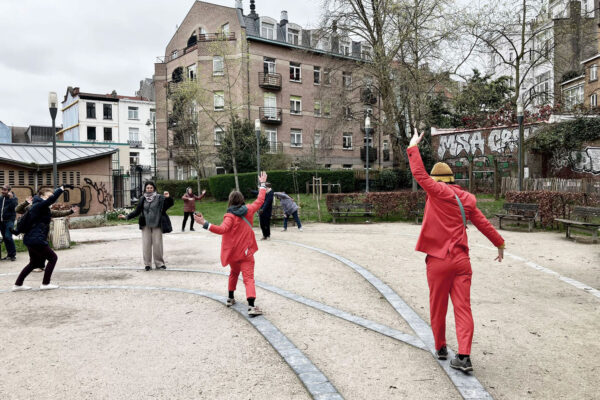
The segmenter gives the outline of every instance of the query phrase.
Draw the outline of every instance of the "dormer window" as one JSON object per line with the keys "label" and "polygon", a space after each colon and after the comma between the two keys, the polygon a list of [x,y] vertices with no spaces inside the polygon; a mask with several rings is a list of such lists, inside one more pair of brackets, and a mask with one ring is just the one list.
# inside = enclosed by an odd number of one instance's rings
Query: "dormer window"
{"label": "dormer window", "polygon": [[340,44],[340,53],[344,55],[349,56],[351,53],[351,45],[349,41],[341,41]]}
{"label": "dormer window", "polygon": [[261,26],[262,26],[261,32],[261,36],[268,39],[274,39],[274,28],[275,28],[274,24],[265,22],[262,22]]}
{"label": "dormer window", "polygon": [[300,33],[300,31],[296,29],[289,29],[288,27],[287,41],[292,44],[299,45]]}

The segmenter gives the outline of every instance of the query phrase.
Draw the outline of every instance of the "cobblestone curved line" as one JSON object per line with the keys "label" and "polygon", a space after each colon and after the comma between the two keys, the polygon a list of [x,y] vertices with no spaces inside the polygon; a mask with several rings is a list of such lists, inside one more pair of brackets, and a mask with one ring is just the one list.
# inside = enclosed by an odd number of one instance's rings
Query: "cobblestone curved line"
{"label": "cobblestone curved line", "polygon": [[[355,315],[285,290],[259,281],[255,281],[256,286],[260,287],[266,290],[334,316],[392,338],[410,345],[425,351],[429,351],[422,340],[412,335],[407,334],[387,326]],[[60,271],[83,271],[106,270],[117,270],[140,271],[140,268],[129,267],[112,266],[108,267],[85,267],[60,269]],[[169,268],[168,271],[195,273],[204,273],[217,275],[228,276],[228,273],[216,271],[174,268]],[[14,273],[5,273],[0,276],[17,275]]]}
{"label": "cobblestone curved line", "polygon": [[[245,305],[238,303],[232,307],[249,322],[269,343],[275,349],[294,372],[303,384],[314,400],[344,400],[341,395],[325,375],[311,362],[309,358],[290,341],[279,329],[263,316],[251,318],[247,314]],[[159,291],[175,292],[191,294],[202,296],[224,304],[227,298],[213,293],[196,290],[164,287],[139,286],[101,285],[99,286],[63,286],[59,289],[70,290],[136,290]],[[9,290],[0,290],[0,293],[9,293]]]}
{"label": "cobblestone curved line", "polygon": [[476,377],[472,375],[465,374],[457,370],[450,368],[449,363],[450,359],[454,357],[454,352],[448,348],[449,356],[449,360],[438,360],[435,354],[436,352],[434,341],[430,326],[391,288],[368,270],[352,261],[327,250],[296,242],[281,240],[273,240],[275,241],[301,247],[327,255],[339,261],[354,270],[362,276],[381,293],[392,306],[411,327],[417,335],[426,345],[439,364],[449,377],[461,395],[465,400],[486,399],[493,399]]}

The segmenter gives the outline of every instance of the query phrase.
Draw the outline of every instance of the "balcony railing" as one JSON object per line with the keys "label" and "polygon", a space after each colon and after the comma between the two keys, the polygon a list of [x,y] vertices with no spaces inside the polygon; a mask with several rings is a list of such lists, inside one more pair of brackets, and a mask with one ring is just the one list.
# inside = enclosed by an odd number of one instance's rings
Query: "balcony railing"
{"label": "balcony railing", "polygon": [[282,75],[278,73],[269,73],[259,72],[258,75],[259,82],[259,86],[263,88],[277,90],[281,89],[282,83]]}
{"label": "balcony railing", "polygon": [[198,41],[201,42],[206,42],[222,40],[236,40],[235,32],[232,32],[228,33],[209,33],[199,34],[198,37]]}
{"label": "balcony railing", "polygon": [[276,124],[278,125],[282,123],[282,109],[273,107],[259,107],[259,117],[262,122],[268,124]]}
{"label": "balcony railing", "polygon": [[[376,147],[369,147],[369,162],[373,162],[377,160],[378,156],[378,148]],[[362,147],[360,150],[361,158],[361,160],[366,161],[366,147]]]}
{"label": "balcony railing", "polygon": [[269,142],[268,144],[268,148],[267,152],[271,154],[280,153],[284,152],[283,151],[283,146],[282,142]]}
{"label": "balcony railing", "polygon": [[142,141],[140,140],[131,140],[131,139],[127,141],[130,147],[133,148],[141,148],[142,146]]}
{"label": "balcony railing", "polygon": [[377,103],[377,96],[375,92],[372,89],[368,88],[362,88],[360,91],[360,98],[363,104],[368,104],[373,105]]}

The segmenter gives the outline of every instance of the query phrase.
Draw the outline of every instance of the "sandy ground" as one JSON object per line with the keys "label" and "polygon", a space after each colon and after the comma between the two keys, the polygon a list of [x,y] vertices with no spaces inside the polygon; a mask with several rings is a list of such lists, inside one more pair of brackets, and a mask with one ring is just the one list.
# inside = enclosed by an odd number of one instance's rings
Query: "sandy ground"
{"label": "sandy ground", "polygon": [[[173,398],[182,399],[310,399],[298,378],[258,332],[239,314],[212,300],[190,294],[136,290],[59,290],[48,292],[2,293],[0,349],[3,355],[3,371],[0,375],[0,394],[3,399],[121,399]],[[495,399],[599,399],[600,345],[596,337],[600,326],[600,299],[510,257],[500,264],[493,261],[496,252],[481,234],[469,228],[473,270],[472,304],[476,327],[472,355],[476,376]],[[423,255],[413,250],[420,227],[406,223],[363,225],[307,224],[304,232],[271,230],[274,240],[258,244],[256,279],[408,333],[414,332],[377,291],[358,274],[333,258],[284,242],[295,241],[332,251],[362,265],[392,287],[424,320],[429,321],[428,294]],[[429,353],[258,288],[258,304],[267,311],[265,315],[325,374],[346,399],[458,399],[460,395]],[[118,271],[101,269],[108,266],[141,267],[141,237],[136,225],[71,231],[71,239],[79,243],[74,249],[60,251],[54,281],[63,286],[110,285],[191,288],[226,295],[226,276],[170,271]],[[561,234],[502,231],[509,252],[600,290],[600,246],[566,241]],[[165,256],[168,267],[224,272],[219,262],[220,238],[205,231],[165,234]],[[1,262],[0,273],[17,273],[28,260],[20,253],[17,262]],[[449,346],[456,349],[453,314],[450,306],[447,322]],[[0,276],[0,287],[10,288],[16,276]],[[32,274],[25,283],[38,286],[42,274]],[[240,281],[235,297],[243,301],[245,292]],[[91,267],[87,271],[64,271],[76,267]],[[174,216],[174,226],[181,222]]]}

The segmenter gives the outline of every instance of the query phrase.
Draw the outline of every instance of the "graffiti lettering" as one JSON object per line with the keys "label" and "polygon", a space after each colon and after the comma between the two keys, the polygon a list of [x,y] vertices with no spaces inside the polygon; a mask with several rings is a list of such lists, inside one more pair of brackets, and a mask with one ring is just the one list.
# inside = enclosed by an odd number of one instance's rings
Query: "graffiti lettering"
{"label": "graffiti lettering", "polygon": [[484,154],[485,143],[480,132],[475,132],[471,133],[466,133],[450,135],[445,135],[440,137],[440,142],[438,148],[438,156],[441,160],[445,155],[448,151],[453,158],[464,152],[469,155],[475,155],[479,150],[479,154]]}
{"label": "graffiti lettering", "polygon": [[113,197],[107,189],[104,182],[97,183],[88,178],[84,178],[84,180],[90,187],[96,191],[98,202],[104,206],[106,211],[112,210],[113,206]]}
{"label": "graffiti lettering", "polygon": [[573,165],[572,169],[577,172],[582,172],[596,174],[600,174],[600,147],[587,147],[585,150],[572,152],[571,157],[573,161]]}

